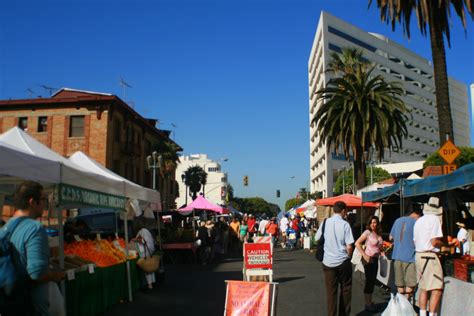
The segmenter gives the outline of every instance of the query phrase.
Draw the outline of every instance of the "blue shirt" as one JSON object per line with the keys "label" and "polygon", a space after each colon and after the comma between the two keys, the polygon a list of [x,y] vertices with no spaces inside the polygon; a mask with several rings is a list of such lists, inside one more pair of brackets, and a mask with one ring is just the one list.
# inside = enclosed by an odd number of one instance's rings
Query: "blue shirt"
{"label": "blue shirt", "polygon": [[[24,281],[30,278],[34,280],[38,279],[48,271],[49,261],[49,250],[48,239],[46,231],[39,221],[28,218],[19,223],[11,236],[10,240],[15,249],[13,256],[13,261],[17,269],[20,280]],[[48,306],[48,287],[46,282],[41,284],[36,284],[32,287],[31,292],[32,302],[35,310],[35,314],[40,315],[49,315]],[[10,225],[14,221],[16,221],[20,218],[16,217],[9,220],[6,226]]]}
{"label": "blue shirt", "polygon": [[[337,267],[346,261],[349,257],[346,247],[354,242],[352,231],[348,222],[342,219],[341,215],[335,214],[330,218],[326,219],[324,236],[325,240],[324,245],[324,253],[323,264],[328,267]],[[323,224],[322,223],[316,234],[316,240],[319,240],[322,234],[322,228]]]}
{"label": "blue shirt", "polygon": [[405,262],[414,263],[415,261],[415,246],[413,240],[414,231],[414,227],[416,220],[413,218],[406,216],[397,219],[394,223],[391,230],[390,235],[393,239],[393,248],[392,259]]}

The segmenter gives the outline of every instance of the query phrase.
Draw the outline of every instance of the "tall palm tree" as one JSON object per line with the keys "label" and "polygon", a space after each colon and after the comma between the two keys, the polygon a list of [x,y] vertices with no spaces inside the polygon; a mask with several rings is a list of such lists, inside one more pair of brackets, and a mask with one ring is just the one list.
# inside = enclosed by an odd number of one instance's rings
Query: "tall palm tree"
{"label": "tall palm tree", "polygon": [[[382,76],[372,74],[375,68],[361,59],[361,53],[353,48],[344,48],[342,56],[358,56],[360,62],[355,62],[351,59],[351,64],[336,68],[329,69],[337,75],[331,79],[325,87],[316,92],[318,101],[323,101],[311,123],[316,125],[316,129],[320,137],[320,142],[325,142],[329,149],[332,145],[335,152],[342,151],[348,160],[351,154],[354,158],[355,174],[358,188],[364,187],[366,183],[365,174],[367,154],[374,146],[377,151],[377,158],[382,161],[385,149],[402,146],[402,139],[408,134],[405,122],[407,109],[401,97],[405,93],[398,83],[392,82],[386,82]],[[333,55],[333,65],[339,61],[348,61],[348,59]]]}
{"label": "tall palm tree", "polygon": [[185,172],[185,185],[189,186],[190,193],[191,191],[193,195],[193,200],[195,200],[197,196],[197,192],[201,191],[201,186],[204,186],[207,182],[207,174],[203,168],[199,166],[195,165],[197,166],[192,166],[188,168]]}
{"label": "tall palm tree", "polygon": [[[427,25],[429,30],[434,70],[434,78],[436,93],[436,100],[439,125],[439,133],[440,143],[443,143],[447,134],[454,140],[452,117],[449,100],[449,91],[444,43],[444,37],[445,35],[450,48],[450,32],[451,4],[454,8],[456,13],[461,20],[465,30],[466,28],[466,13],[469,12],[473,18],[473,12],[474,0],[377,0],[377,5],[381,14],[381,20],[385,22],[390,22],[394,31],[396,24],[401,23],[405,34],[410,38],[410,22],[413,11],[415,11],[418,21],[418,25],[423,36],[427,36]],[[369,7],[373,1],[369,0]]]}

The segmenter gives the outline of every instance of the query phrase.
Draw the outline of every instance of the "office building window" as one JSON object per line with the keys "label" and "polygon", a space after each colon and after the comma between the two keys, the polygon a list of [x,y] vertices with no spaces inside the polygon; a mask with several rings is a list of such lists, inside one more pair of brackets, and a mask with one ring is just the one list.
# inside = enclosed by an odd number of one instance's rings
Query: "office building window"
{"label": "office building window", "polygon": [[70,119],[70,126],[69,137],[83,137],[84,135],[84,116],[71,116]]}
{"label": "office building window", "polygon": [[330,42],[328,46],[329,48],[329,49],[338,53],[342,53],[342,49],[338,46],[331,43]]}
{"label": "office building window", "polygon": [[375,52],[377,49],[374,47],[370,45],[369,45],[362,41],[349,35],[330,26],[328,26],[328,30],[329,32],[349,41],[353,43],[370,51]]}
{"label": "office building window", "polygon": [[28,126],[28,117],[20,117],[18,121],[18,127],[23,130],[26,130]]}
{"label": "office building window", "polygon": [[42,116],[38,117],[38,123],[37,132],[47,132],[47,128],[48,118],[45,116]]}

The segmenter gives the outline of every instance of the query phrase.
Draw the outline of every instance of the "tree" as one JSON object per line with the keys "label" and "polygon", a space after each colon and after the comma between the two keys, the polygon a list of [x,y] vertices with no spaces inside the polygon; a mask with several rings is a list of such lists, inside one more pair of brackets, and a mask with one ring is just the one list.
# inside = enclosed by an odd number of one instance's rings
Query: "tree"
{"label": "tree", "polygon": [[194,201],[197,197],[197,193],[201,190],[201,186],[204,186],[207,182],[207,174],[203,168],[199,166],[195,165],[197,166],[192,166],[188,168],[185,172],[185,185],[187,185],[192,195]]}
{"label": "tree", "polygon": [[[159,169],[159,173],[162,180],[159,182],[158,187],[161,192],[164,205],[163,206],[164,210],[173,207],[177,194],[175,193],[173,197],[170,190],[175,187],[177,183],[174,176],[178,161],[179,161],[178,148],[176,144],[165,140],[161,140],[152,145],[153,151],[157,152],[162,158],[161,165]],[[179,190],[172,190],[175,192],[179,192]]]}
{"label": "tree", "polygon": [[[458,167],[458,168],[462,166],[470,163],[474,163],[474,148],[472,147],[458,147],[461,151],[461,153],[456,159],[454,162]],[[428,166],[440,166],[446,164],[446,162],[439,156],[438,152],[434,152],[436,153],[431,154],[426,160],[423,165],[424,168]]]}
{"label": "tree", "polygon": [[[474,0],[377,0],[377,5],[381,14],[381,20],[387,23],[391,22],[392,30],[395,30],[396,24],[401,23],[405,34],[410,38],[410,22],[413,11],[415,11],[418,20],[418,24],[422,35],[427,36],[427,26],[428,26],[431,45],[434,73],[434,78],[436,94],[436,99],[439,127],[439,134],[440,144],[444,143],[447,133],[452,140],[454,136],[452,118],[449,100],[449,91],[444,43],[444,37],[445,35],[450,48],[450,34],[451,4],[454,8],[456,13],[462,22],[464,29],[466,29],[466,10],[470,13],[472,18]],[[373,1],[369,0],[369,7]]]}
{"label": "tree", "polygon": [[244,213],[250,213],[256,215],[267,215],[268,217],[275,216],[277,212],[278,207],[273,204],[268,203],[266,200],[260,197],[242,198],[235,197],[229,204],[236,209]]}
{"label": "tree", "polygon": [[285,210],[287,211],[296,206],[300,205],[306,201],[304,198],[300,197],[296,198],[292,198],[286,201],[285,204]]}
{"label": "tree", "polygon": [[[342,173],[339,173],[336,182],[334,186],[334,194],[337,195],[343,194],[343,184],[345,187],[344,193],[353,193],[353,170],[352,168]],[[384,169],[377,167],[373,167],[372,174],[373,181],[374,183],[385,180],[391,178],[391,175]],[[366,183],[370,183],[371,176],[370,172],[370,168],[366,168]]]}
{"label": "tree", "polygon": [[[407,118],[407,109],[401,97],[405,93],[398,82],[386,82],[382,76],[373,74],[375,67],[370,65],[363,61],[361,51],[351,48],[343,48],[342,57],[335,53],[330,56],[334,64],[346,63],[347,67],[331,68],[327,70],[335,73],[336,77],[330,79],[327,85],[317,92],[317,101],[323,101],[310,124],[316,124],[316,129],[320,138],[320,142],[324,142],[337,153],[342,150],[347,160],[353,155],[357,187],[364,187],[366,183],[365,175],[367,154],[375,148],[379,162],[383,159],[385,149],[392,150],[393,147],[402,148],[402,140],[408,134],[405,122]],[[353,62],[357,58],[359,62]]]}

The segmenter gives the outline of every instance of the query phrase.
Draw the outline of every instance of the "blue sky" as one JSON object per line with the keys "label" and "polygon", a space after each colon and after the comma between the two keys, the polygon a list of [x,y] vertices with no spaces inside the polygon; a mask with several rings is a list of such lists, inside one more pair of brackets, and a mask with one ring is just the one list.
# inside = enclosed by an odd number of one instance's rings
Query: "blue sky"
{"label": "blue sky", "polygon": [[[367,9],[367,1],[278,0],[152,1],[70,1],[3,1],[0,5],[0,99],[28,98],[27,88],[35,90],[35,95],[48,95],[38,84],[113,93],[123,98],[118,82],[121,76],[134,87],[127,90],[125,99],[132,102],[142,115],[161,119],[163,129],[175,129],[176,140],[184,149],[184,154],[206,153],[212,158],[229,157],[223,165],[237,196],[260,196],[281,206],[301,188],[309,184],[309,147],[307,62],[321,9],[368,31],[381,33],[428,59],[431,55],[429,40],[421,37],[414,23],[411,40],[406,40],[400,27],[393,33],[390,27],[380,22],[377,8]],[[448,74],[467,84],[474,83],[474,27],[470,19],[466,36],[459,19],[453,19],[451,49],[447,49]],[[249,175],[249,187],[242,187],[243,175]],[[283,195],[278,200],[275,195],[278,188]]]}

